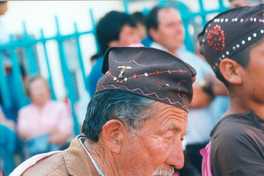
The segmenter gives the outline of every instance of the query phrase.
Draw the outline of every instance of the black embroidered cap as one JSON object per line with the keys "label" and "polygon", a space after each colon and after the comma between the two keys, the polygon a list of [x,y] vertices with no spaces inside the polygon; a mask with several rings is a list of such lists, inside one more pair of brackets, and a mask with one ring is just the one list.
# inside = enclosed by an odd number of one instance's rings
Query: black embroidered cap
{"label": "black embroidered cap", "polygon": [[195,69],[180,59],[167,52],[157,49],[146,47],[110,47],[105,54],[103,63],[102,72],[106,74],[98,81],[96,93],[101,91],[110,90],[120,90],[129,92],[155,100],[180,108],[188,112],[189,106],[191,102],[193,93],[192,89],[192,85],[195,80],[196,73]]}
{"label": "black embroidered cap", "polygon": [[224,58],[230,58],[234,54],[253,43],[260,39],[264,37],[264,4],[259,5],[250,7],[241,7],[229,10],[221,13],[208,22],[205,26],[203,30],[198,36],[199,41],[200,45],[199,51],[205,58],[211,66],[216,74],[219,64]]}

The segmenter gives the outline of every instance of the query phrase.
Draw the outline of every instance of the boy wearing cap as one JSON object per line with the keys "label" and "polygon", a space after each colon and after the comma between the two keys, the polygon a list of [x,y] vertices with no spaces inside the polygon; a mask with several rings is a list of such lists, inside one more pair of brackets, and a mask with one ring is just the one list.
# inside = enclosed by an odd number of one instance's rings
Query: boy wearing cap
{"label": "boy wearing cap", "polygon": [[[214,128],[211,133],[211,142],[210,167],[212,175],[237,175],[241,176],[264,175],[264,93],[263,95],[264,86],[264,4],[259,5],[251,7],[242,7],[223,12],[207,23],[203,30],[198,36],[200,43],[200,51],[204,56],[211,66],[219,79],[226,85],[230,99],[230,104],[228,109],[224,116],[220,119]],[[210,153],[210,144],[208,147]]]}

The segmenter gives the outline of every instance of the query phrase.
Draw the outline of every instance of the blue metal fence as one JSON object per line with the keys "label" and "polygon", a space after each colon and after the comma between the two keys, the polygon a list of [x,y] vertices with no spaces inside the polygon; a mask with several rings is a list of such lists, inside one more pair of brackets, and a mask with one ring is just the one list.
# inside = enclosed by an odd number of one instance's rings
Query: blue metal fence
{"label": "blue metal fence", "polygon": [[[37,62],[37,56],[33,49],[36,44],[42,44],[49,77],[48,80],[51,88],[51,92],[53,99],[57,99],[54,93],[54,85],[51,73],[50,65],[47,52],[46,42],[53,40],[57,41],[60,59],[64,81],[68,99],[69,97],[74,123],[74,130],[76,135],[80,133],[78,122],[74,108],[77,98],[75,92],[78,91],[74,89],[74,82],[71,75],[63,42],[70,39],[75,39],[75,43],[77,50],[77,56],[76,60],[79,64],[82,75],[83,82],[85,82],[85,72],[82,57],[79,38],[83,35],[95,35],[96,23],[93,17],[92,9],[90,11],[90,15],[92,23],[92,29],[84,32],[79,32],[76,23],[74,23],[75,31],[74,33],[66,35],[61,35],[58,19],[55,16],[55,21],[57,29],[57,34],[52,37],[45,37],[41,29],[41,37],[37,39],[29,35],[28,35],[25,23],[23,23],[24,30],[22,38],[18,40],[15,40],[13,35],[10,36],[10,42],[4,45],[0,45],[0,80],[1,78],[0,87],[3,105],[9,108],[15,107],[13,99],[17,102],[18,109],[28,104],[29,101],[24,92],[20,62],[17,52],[18,48],[24,51],[26,58],[26,65],[28,69],[26,74],[32,76],[40,73]],[[177,7],[182,16],[184,28],[185,28],[185,44],[188,50],[194,51],[194,45],[193,36],[188,32],[189,25],[193,25],[193,19],[198,16],[202,18],[202,23],[198,25],[202,26],[207,22],[206,18],[207,14],[218,13],[229,9],[223,5],[223,0],[218,0],[219,8],[208,11],[205,10],[203,0],[196,0],[199,1],[200,11],[195,13],[190,11],[186,5],[181,1],[158,1],[159,5],[173,5]],[[3,52],[8,53],[12,64],[12,68],[9,75],[5,74],[4,61],[4,56]],[[131,3],[136,3],[136,1],[123,1],[124,11],[129,14],[129,7]],[[144,10],[144,14],[148,14],[148,9],[141,9]],[[95,43],[98,49],[97,40]]]}

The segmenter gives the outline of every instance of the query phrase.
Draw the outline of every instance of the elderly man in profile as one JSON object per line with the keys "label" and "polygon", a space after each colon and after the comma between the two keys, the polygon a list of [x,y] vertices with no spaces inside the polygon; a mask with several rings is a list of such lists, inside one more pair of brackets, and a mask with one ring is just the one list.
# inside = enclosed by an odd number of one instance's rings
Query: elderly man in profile
{"label": "elderly man in profile", "polygon": [[[173,7],[167,6],[155,6],[150,12],[147,18],[147,25],[149,36],[152,38],[153,42],[150,47],[157,48],[168,52],[181,59],[195,68],[197,72],[196,81],[193,85],[193,100],[189,111],[188,130],[184,143],[186,145],[185,153],[185,166],[180,172],[186,176],[199,176],[201,173],[201,166],[202,158],[199,152],[210,140],[210,133],[215,123],[216,123],[214,119],[220,118],[221,109],[227,109],[228,97],[222,97],[222,99],[215,99],[216,96],[221,94],[224,95],[226,90],[222,83],[217,80],[209,64],[193,53],[186,50],[184,43],[184,29],[179,11]],[[215,98],[214,108],[211,103]],[[221,91],[216,90],[215,87],[219,87]],[[222,89],[224,93],[222,94]],[[209,86],[202,86],[207,85]]]}
{"label": "elderly man in profile", "polygon": [[192,98],[192,85],[195,80],[196,73],[195,69],[181,60],[167,52],[152,48],[138,47],[111,47],[105,54],[102,71],[106,74],[98,81],[97,88],[95,95],[90,102],[87,108],[87,112],[82,131],[84,135],[77,136],[71,143],[69,148],[63,151],[39,155],[32,158],[20,165],[11,175],[21,175],[25,176],[36,175],[40,176],[44,175],[113,176],[170,176],[174,173],[174,168],[182,168],[184,164],[184,157],[181,143],[187,130],[187,119],[188,111]]}

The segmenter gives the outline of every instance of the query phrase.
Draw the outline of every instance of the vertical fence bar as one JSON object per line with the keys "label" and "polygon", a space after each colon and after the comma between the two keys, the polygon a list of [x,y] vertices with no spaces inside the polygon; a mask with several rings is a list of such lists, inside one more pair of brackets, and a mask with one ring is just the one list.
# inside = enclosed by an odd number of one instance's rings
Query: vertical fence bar
{"label": "vertical fence bar", "polygon": [[45,57],[46,63],[48,71],[49,76],[48,81],[50,86],[52,99],[56,100],[56,96],[55,96],[53,84],[51,71],[50,66],[50,64],[48,58],[46,45],[46,41],[44,41],[44,36],[42,28],[40,31],[41,33],[41,38],[43,42],[42,41]]}
{"label": "vertical fence bar", "polygon": [[[34,76],[38,74],[39,73],[38,70],[37,64],[35,59],[36,59],[33,52],[31,47],[30,46],[25,48],[26,53],[27,63],[29,71],[29,75],[32,76]],[[28,34],[26,29],[26,25],[24,21],[23,23],[24,33],[24,40],[30,40],[30,36]]]}
{"label": "vertical fence bar", "polygon": [[4,62],[3,58],[4,59],[1,52],[0,53],[0,80],[1,80],[0,84],[1,96],[3,103],[4,106],[10,109],[12,108],[12,103],[8,83],[7,78],[5,72],[5,67]]}
{"label": "vertical fence bar", "polygon": [[92,27],[92,32],[95,37],[95,41],[97,52],[99,52],[99,44],[96,38],[96,23],[94,19],[92,9],[90,9],[89,13],[90,11],[90,16],[93,28]]}
{"label": "vertical fence bar", "polygon": [[206,14],[206,12],[204,8],[203,1],[204,0],[199,0],[200,13],[202,14],[201,16],[202,20],[202,26],[205,26],[206,22],[207,24],[206,15],[203,15],[204,14]]}
{"label": "vertical fence bar", "polygon": [[164,7],[162,6],[167,6],[168,2],[165,0],[159,0],[158,5]]}
{"label": "vertical fence bar", "polygon": [[[11,93],[15,94],[16,100],[18,103],[18,108],[21,108],[29,103],[29,101],[26,96],[23,89],[24,85],[23,87],[22,75],[21,73],[19,59],[16,53],[14,48],[13,47],[10,51],[10,56],[12,64],[12,66],[10,74],[11,74],[10,77],[12,85],[11,88],[10,86],[11,92]],[[14,41],[14,38],[11,34],[10,39],[11,43],[15,42]],[[14,90],[11,89],[16,89]]]}
{"label": "vertical fence bar", "polygon": [[[63,46],[63,39],[61,38],[57,40],[58,44],[59,52],[61,64],[64,80],[67,91],[68,98],[70,99],[70,102],[72,113],[74,124],[74,131],[75,135],[79,134],[80,132],[77,116],[76,115],[74,106],[76,101],[75,92],[73,85],[73,81],[71,76],[70,71],[67,65],[66,59]],[[55,17],[56,24],[57,30],[57,36],[59,37],[61,36],[60,33],[58,21],[57,17]]]}
{"label": "vertical fence bar", "polygon": [[129,6],[128,8],[129,5],[129,1],[127,0],[123,0],[124,13],[129,14]]}
{"label": "vertical fence bar", "polygon": [[[83,78],[83,82],[85,83],[86,82],[85,79],[85,71],[84,67],[83,60],[80,47],[80,43],[79,38],[77,26],[76,22],[74,23],[75,33],[76,39],[77,51],[79,63],[81,70]],[[87,87],[86,85],[88,84],[85,84],[85,88],[87,91]]]}
{"label": "vertical fence bar", "polygon": [[224,0],[218,0],[219,4],[219,7],[220,11],[225,9],[225,7],[223,1]]}
{"label": "vertical fence bar", "polygon": [[177,2],[177,8],[180,13],[180,14],[183,19],[182,24],[183,22],[183,26],[185,30],[184,44],[185,44],[187,50],[191,52],[194,52],[194,46],[192,38],[189,31],[189,26],[191,22],[192,19],[184,17],[190,15],[191,13],[187,6],[182,2],[178,1],[180,2]]}

